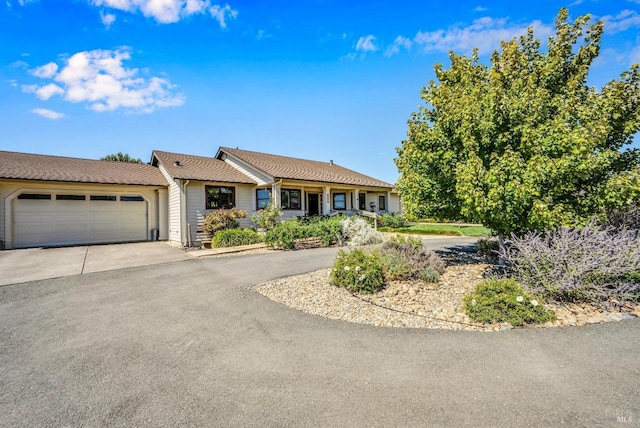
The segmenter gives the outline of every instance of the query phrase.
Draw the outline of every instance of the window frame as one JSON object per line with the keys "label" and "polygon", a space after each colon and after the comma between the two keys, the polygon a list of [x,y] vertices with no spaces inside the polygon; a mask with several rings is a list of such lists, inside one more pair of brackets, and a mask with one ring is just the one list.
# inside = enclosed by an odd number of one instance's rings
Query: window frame
{"label": "window frame", "polygon": [[[271,202],[272,198],[272,189],[268,188],[269,189],[256,189],[256,208],[257,210],[261,210],[267,208]],[[260,198],[259,196],[259,192],[265,192],[269,195],[267,200],[267,204],[264,206],[260,206],[260,201],[264,201],[266,199],[264,198]]]}
{"label": "window frame", "polygon": [[366,193],[359,193],[358,195],[359,205],[358,209],[362,211],[366,211],[367,210],[366,205]]}
{"label": "window frame", "polygon": [[90,195],[89,200],[89,201],[106,202],[116,202],[118,199],[116,195]]}
{"label": "window frame", "polygon": [[[337,211],[346,211],[346,192],[336,192],[332,194],[332,208]],[[336,196],[342,196],[343,200],[344,208],[337,208],[336,205]]]}
{"label": "window frame", "polygon": [[23,193],[19,195],[18,195],[17,199],[22,200],[51,200],[53,199],[52,194],[38,193]]}
{"label": "window frame", "polygon": [[[205,185],[205,209],[208,210],[229,209],[233,209],[236,205],[236,190],[235,186],[215,185]],[[210,205],[210,196],[209,189],[213,189],[219,189],[218,196],[223,195],[229,194],[226,192],[222,193],[221,189],[230,190],[231,198],[231,204],[228,206],[219,206],[215,207]]]}
{"label": "window frame", "polygon": [[[280,192],[281,194],[281,208],[284,210],[302,210],[302,190],[300,189],[283,188]],[[291,207],[291,192],[298,192],[298,203],[296,207]],[[283,197],[283,193],[284,195],[286,191],[287,197],[287,202],[286,207],[283,202],[284,198]]]}
{"label": "window frame", "polygon": [[74,194],[56,194],[56,201],[60,200],[61,201],[83,201],[83,202],[87,200],[86,195]]}
{"label": "window frame", "polygon": [[384,195],[379,195],[378,198],[378,210],[383,211],[383,210],[386,211],[386,196]]}

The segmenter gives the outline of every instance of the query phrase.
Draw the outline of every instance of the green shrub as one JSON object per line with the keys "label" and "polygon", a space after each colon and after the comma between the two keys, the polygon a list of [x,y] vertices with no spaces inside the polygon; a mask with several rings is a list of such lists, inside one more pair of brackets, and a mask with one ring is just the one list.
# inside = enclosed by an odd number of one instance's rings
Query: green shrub
{"label": "green shrub", "polygon": [[440,276],[439,272],[432,268],[430,267],[426,267],[428,268],[424,268],[419,271],[419,277],[423,282],[428,283],[436,283],[440,280]]}
{"label": "green shrub", "polygon": [[354,249],[348,252],[341,250],[339,251],[331,273],[331,284],[340,287],[348,289],[349,291],[361,293],[373,293],[382,289],[384,284],[382,269],[378,260],[375,256],[360,249]]}
{"label": "green shrub", "polygon": [[555,315],[552,311],[545,309],[542,303],[526,294],[522,286],[513,279],[498,279],[494,278],[483,282],[477,286],[475,291],[464,297],[463,302],[466,312],[474,321],[484,323],[494,323],[507,322],[515,326],[520,326],[526,323],[530,324],[543,323],[556,320]]}
{"label": "green shrub", "polygon": [[212,239],[211,245],[216,248],[227,247],[231,247],[254,244],[262,242],[263,239],[261,235],[255,231],[250,229],[229,229],[217,233]]}
{"label": "green shrub", "polygon": [[273,229],[280,223],[280,219],[282,216],[282,212],[281,208],[270,204],[265,208],[260,210],[255,214],[251,216],[251,220],[258,225],[258,227],[265,231],[269,231]]}
{"label": "green shrub", "polygon": [[328,246],[343,242],[341,218],[331,217],[307,225],[295,220],[290,220],[280,223],[274,228],[268,231],[265,237],[265,242],[270,246],[283,249],[293,249],[295,246],[295,241],[299,239],[310,238],[319,238],[323,245]]}
{"label": "green shrub", "polygon": [[240,227],[237,218],[244,218],[247,216],[247,212],[233,208],[230,210],[221,209],[210,212],[205,218],[202,225],[202,230],[212,236],[223,230],[236,229]]}
{"label": "green shrub", "polygon": [[299,223],[304,224],[312,224],[324,221],[332,217],[325,215],[312,215],[310,216],[306,215],[304,216],[297,216],[296,219]]}
{"label": "green shrub", "polygon": [[279,224],[271,230],[268,230],[265,236],[265,243],[270,246],[282,249],[293,249],[295,245],[295,240],[304,237],[302,234],[303,230],[297,222],[293,221],[286,221]]}
{"label": "green shrub", "polygon": [[407,278],[414,276],[414,272],[408,262],[403,258],[393,254],[385,253],[379,251],[373,254],[376,254],[383,269],[384,276],[387,281],[392,281]]}
{"label": "green shrub", "polygon": [[393,237],[388,241],[384,244],[387,248],[392,247],[399,248],[403,244],[410,244],[413,248],[417,250],[423,248],[423,243],[420,239],[410,236],[407,237],[399,234],[395,234],[397,235]]}
{"label": "green shrub", "polygon": [[404,228],[409,226],[409,222],[403,214],[392,214],[386,213],[378,218],[378,222],[379,226],[395,229],[398,228]]}
{"label": "green shrub", "polygon": [[307,233],[310,237],[320,238],[323,245],[328,246],[338,244],[342,245],[344,242],[342,218],[340,217],[329,217],[311,224],[308,226],[309,230]]}
{"label": "green shrub", "polygon": [[443,274],[446,266],[444,261],[436,254],[425,249],[421,241],[416,239],[397,236],[391,240],[384,243],[380,249],[376,252],[382,265],[386,280],[413,279],[420,278],[422,270],[430,268],[439,274]]}

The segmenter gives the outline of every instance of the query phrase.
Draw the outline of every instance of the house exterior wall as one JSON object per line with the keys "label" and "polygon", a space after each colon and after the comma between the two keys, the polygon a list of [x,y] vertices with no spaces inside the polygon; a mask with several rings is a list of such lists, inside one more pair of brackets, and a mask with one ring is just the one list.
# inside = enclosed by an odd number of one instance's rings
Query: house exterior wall
{"label": "house exterior wall", "polygon": [[190,182],[187,187],[186,194],[186,214],[187,222],[190,226],[192,242],[203,242],[211,238],[202,229],[203,222],[207,214],[214,210],[206,210],[205,186],[209,185],[216,186],[235,187],[235,204],[237,209],[247,211],[247,218],[237,219],[241,227],[246,228],[252,225],[250,217],[255,211],[255,204],[253,195],[255,192],[255,186],[251,185],[219,182]]}
{"label": "house exterior wall", "polygon": [[147,204],[147,239],[151,239],[151,230],[160,228],[158,220],[158,190],[163,188],[148,186],[110,185],[75,183],[64,183],[18,180],[0,180],[0,240],[5,248],[11,248],[13,220],[12,215],[12,204],[18,194],[25,192],[49,192],[53,194],[67,193],[74,194],[108,194],[112,193],[143,196]]}
{"label": "house exterior wall", "polygon": [[0,181],[0,249],[6,248],[5,219],[5,198],[11,193],[15,190],[12,183],[8,183]]}
{"label": "house exterior wall", "polygon": [[171,242],[183,244],[183,235],[181,225],[181,191],[180,180],[176,179],[177,180],[172,179],[166,169],[160,164],[159,168],[164,177],[167,179],[168,185],[168,228],[167,239]]}
{"label": "house exterior wall", "polygon": [[395,193],[392,193],[390,199],[389,207],[389,211],[392,213],[400,213],[402,212],[401,199],[399,195]]}

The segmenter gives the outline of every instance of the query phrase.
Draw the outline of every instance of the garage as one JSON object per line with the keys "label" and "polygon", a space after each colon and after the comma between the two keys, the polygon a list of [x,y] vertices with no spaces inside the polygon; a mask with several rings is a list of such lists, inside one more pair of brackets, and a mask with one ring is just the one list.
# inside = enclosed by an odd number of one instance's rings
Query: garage
{"label": "garage", "polygon": [[168,236],[168,223],[167,180],[157,167],[148,164],[124,162],[117,162],[0,151],[0,249],[112,243],[144,241],[153,239],[166,240]]}
{"label": "garage", "polygon": [[43,192],[24,192],[13,199],[13,236],[15,248],[62,245],[143,241],[148,239],[148,203],[141,195],[131,194],[90,194]]}

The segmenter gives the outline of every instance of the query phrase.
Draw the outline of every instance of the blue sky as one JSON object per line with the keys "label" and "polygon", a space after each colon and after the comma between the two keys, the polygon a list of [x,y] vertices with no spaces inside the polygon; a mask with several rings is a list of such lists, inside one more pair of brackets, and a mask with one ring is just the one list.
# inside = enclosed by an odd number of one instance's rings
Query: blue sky
{"label": "blue sky", "polygon": [[191,0],[2,0],[0,7],[0,150],[94,158],[121,151],[148,161],[153,149],[210,156],[221,146],[334,162],[392,183],[399,177],[393,159],[407,131],[406,121],[421,103],[419,90],[433,78],[433,65],[439,62],[448,67],[448,50],[469,54],[474,46],[479,47],[485,61],[500,39],[511,39],[533,24],[538,37],[546,41],[559,7],[569,7],[572,18],[588,13],[606,22],[601,56],[593,66],[589,84],[599,87],[640,61],[640,0],[515,1],[385,1],[349,2],[329,0],[277,2]]}

